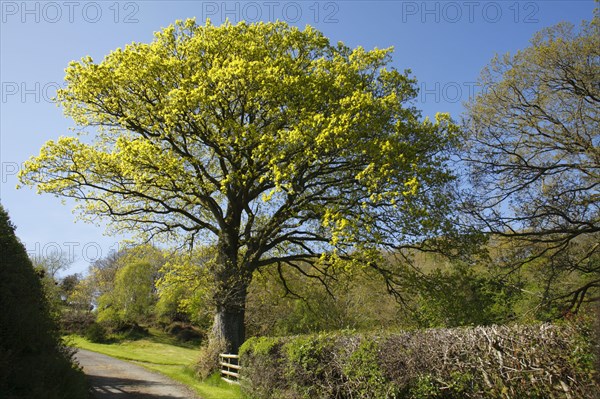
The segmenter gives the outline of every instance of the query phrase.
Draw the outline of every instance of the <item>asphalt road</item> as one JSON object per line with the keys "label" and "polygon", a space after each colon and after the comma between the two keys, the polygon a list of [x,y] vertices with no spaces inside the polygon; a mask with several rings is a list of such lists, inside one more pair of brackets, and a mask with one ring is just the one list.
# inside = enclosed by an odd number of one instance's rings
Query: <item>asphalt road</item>
{"label": "asphalt road", "polygon": [[160,374],[149,371],[139,366],[104,355],[80,349],[75,356],[82,367],[91,386],[92,397],[98,399],[200,399],[186,387]]}

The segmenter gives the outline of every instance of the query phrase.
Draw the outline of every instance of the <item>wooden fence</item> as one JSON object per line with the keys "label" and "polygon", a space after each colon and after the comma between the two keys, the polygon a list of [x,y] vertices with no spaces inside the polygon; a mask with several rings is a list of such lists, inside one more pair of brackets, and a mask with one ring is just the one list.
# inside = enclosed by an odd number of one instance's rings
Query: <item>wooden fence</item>
{"label": "wooden fence", "polygon": [[239,364],[239,356],[232,354],[219,354],[219,363],[221,367],[221,378],[227,382],[239,384],[239,370],[242,368]]}

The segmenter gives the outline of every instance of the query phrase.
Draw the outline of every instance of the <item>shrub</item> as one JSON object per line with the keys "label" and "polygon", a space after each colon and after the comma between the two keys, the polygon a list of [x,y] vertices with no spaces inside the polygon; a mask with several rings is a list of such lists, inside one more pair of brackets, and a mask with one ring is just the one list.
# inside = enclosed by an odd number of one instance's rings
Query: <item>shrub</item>
{"label": "shrub", "polygon": [[136,323],[124,323],[117,327],[112,329],[112,335],[116,338],[120,340],[138,340],[146,338],[150,335],[149,330],[145,327],[141,326]]}
{"label": "shrub", "polygon": [[207,379],[212,375],[219,372],[220,368],[219,363],[219,354],[228,352],[227,349],[227,344],[224,340],[218,339],[214,338],[209,338],[207,344],[200,348],[200,354],[197,362],[195,368],[196,373],[199,378],[203,380]]}
{"label": "shrub", "polygon": [[241,374],[245,377],[240,379],[240,383],[244,391],[248,392],[251,398],[267,398],[276,397],[279,392],[285,387],[286,383],[285,368],[281,363],[284,359],[282,350],[283,340],[279,339],[264,337],[254,337],[246,341],[239,350],[240,362],[248,366]]}
{"label": "shrub", "polygon": [[95,319],[94,314],[90,312],[85,311],[85,312],[74,310],[68,308],[64,308],[60,316],[60,324],[61,330],[63,334],[77,334],[84,335],[87,329],[94,323]]}
{"label": "shrub", "polygon": [[105,328],[101,324],[97,323],[93,323],[85,330],[85,338],[94,343],[105,343],[107,340],[107,332]]}
{"label": "shrub", "polygon": [[591,399],[600,397],[600,387],[595,379],[594,358],[596,343],[589,327],[580,323],[560,325],[547,324],[518,326],[498,326],[429,330],[377,335],[361,335],[344,333],[278,338],[251,338],[240,349],[242,388],[250,398],[358,398],[463,399],[506,398],[554,399],[563,398]]}
{"label": "shrub", "polygon": [[[347,392],[356,392],[360,397],[365,399],[372,398],[374,399],[394,396],[394,387],[388,381],[383,373],[379,363],[380,351],[380,343],[378,339],[368,338],[364,338],[356,347],[347,358],[348,360],[342,366],[343,372],[348,381]],[[345,346],[346,350],[353,347],[347,344]]]}
{"label": "shrub", "polygon": [[200,343],[202,339],[202,334],[194,329],[190,327],[187,328],[182,330],[176,335],[177,340],[184,343]]}
{"label": "shrub", "polygon": [[189,324],[178,322],[174,322],[165,327],[164,330],[166,332],[170,335],[174,337],[179,341],[185,343],[192,343],[201,344],[203,337],[203,335],[199,329],[195,328]]}

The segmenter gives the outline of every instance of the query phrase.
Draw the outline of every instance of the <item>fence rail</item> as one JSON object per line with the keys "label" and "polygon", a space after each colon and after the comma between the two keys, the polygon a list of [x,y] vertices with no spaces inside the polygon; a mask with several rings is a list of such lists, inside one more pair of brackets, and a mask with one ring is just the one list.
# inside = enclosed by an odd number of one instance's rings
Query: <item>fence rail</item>
{"label": "fence rail", "polygon": [[239,364],[239,356],[234,354],[219,354],[219,363],[221,367],[221,378],[227,382],[232,383],[239,384],[239,370],[242,368]]}

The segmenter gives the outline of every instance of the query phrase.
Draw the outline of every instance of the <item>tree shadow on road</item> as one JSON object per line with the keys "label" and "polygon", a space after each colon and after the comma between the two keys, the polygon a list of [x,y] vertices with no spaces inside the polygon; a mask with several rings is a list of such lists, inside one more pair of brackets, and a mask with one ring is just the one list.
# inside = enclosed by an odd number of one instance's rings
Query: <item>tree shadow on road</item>
{"label": "tree shadow on road", "polygon": [[[90,386],[90,392],[91,398],[98,399],[181,399],[186,398],[176,393],[172,394],[157,394],[138,392],[147,390],[149,387],[163,385],[158,382],[135,379],[127,378],[122,378],[89,375],[87,376]],[[192,399],[195,397],[191,395],[186,397]]]}

